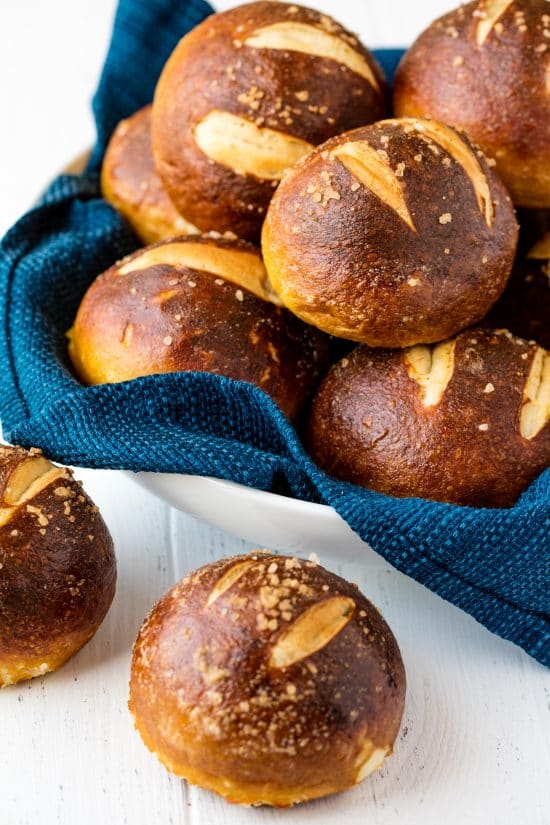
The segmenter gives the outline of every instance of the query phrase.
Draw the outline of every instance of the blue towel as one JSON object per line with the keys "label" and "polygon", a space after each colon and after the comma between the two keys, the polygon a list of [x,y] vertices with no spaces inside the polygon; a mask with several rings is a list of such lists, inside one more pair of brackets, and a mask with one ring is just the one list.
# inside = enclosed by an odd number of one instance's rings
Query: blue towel
{"label": "blue towel", "polygon": [[[540,661],[550,666],[550,470],[536,480],[511,510],[475,509],[418,500],[399,500],[330,479],[310,461],[290,424],[267,395],[253,386],[210,374],[182,373],[146,377],[121,384],[82,388],[70,372],[65,337],[83,294],[96,275],[136,247],[135,239],[117,213],[99,197],[98,172],[105,145],[115,124],[150,100],[162,65],[180,37],[212,10],[201,0],[120,0],[111,45],[94,104],[98,139],[85,176],[62,176],[52,184],[37,207],[22,217],[3,239],[0,250],[0,411],[5,437],[16,444],[40,446],[51,459],[71,465],[212,475],[265,490],[285,488],[298,498],[329,503],[365,541],[397,568],[472,615],[493,632],[516,643]],[[392,77],[399,52],[378,52],[388,76]]]}

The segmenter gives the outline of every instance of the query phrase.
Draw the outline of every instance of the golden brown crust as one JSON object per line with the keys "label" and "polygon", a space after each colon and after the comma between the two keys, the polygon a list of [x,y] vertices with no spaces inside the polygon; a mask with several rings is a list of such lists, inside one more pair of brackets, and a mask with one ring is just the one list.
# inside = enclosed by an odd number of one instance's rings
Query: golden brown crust
{"label": "golden brown crust", "polygon": [[342,790],[362,780],[391,751],[402,716],[405,691],[405,675],[397,643],[382,617],[355,587],[311,562],[257,552],[212,563],[190,575],[165,595],[147,617],[134,646],[130,687],[130,707],[143,740],[170,770],[216,792],[233,802],[285,806]]}
{"label": "golden brown crust", "polygon": [[485,152],[496,160],[498,170],[509,189],[516,204],[528,207],[550,207],[550,14],[547,0],[478,0],[451,12],[433,23],[416,41],[401,62],[394,81],[394,112],[398,116],[432,117],[464,129]]}
{"label": "golden brown crust", "polygon": [[502,296],[483,323],[495,327],[504,327],[520,337],[535,341],[544,348],[550,349],[550,231],[533,243],[524,256],[517,260],[510,279]]}
{"label": "golden brown crust", "polygon": [[[237,236],[257,241],[266,209],[284,167],[321,142],[338,133],[383,117],[386,111],[386,83],[374,59],[356,38],[328,17],[304,7],[275,2],[257,2],[213,15],[182,39],[166,65],[157,86],[153,108],[153,147],[159,173],[176,206],[202,230],[233,231]],[[265,172],[266,158],[276,167],[269,173]],[[325,56],[335,49],[335,58]]]}
{"label": "golden brown crust", "polygon": [[336,477],[398,497],[419,497],[475,506],[506,507],[512,505],[530,482],[550,464],[550,354],[506,332],[477,329],[461,333],[451,342],[399,352],[358,348],[329,372],[313,402],[308,428],[308,449],[319,465]]}
{"label": "golden brown crust", "polygon": [[388,120],[342,135],[322,145],[288,172],[271,202],[262,235],[262,249],[270,281],[284,304],[302,319],[334,335],[377,346],[397,347],[440,340],[483,318],[501,294],[510,272],[517,243],[517,226],[509,196],[481,153],[476,151],[465,136],[434,121]]}
{"label": "golden brown crust", "polygon": [[[273,398],[291,419],[296,417],[328,367],[328,344],[325,336],[304,324],[280,307],[255,295],[264,293],[268,297],[266,273],[258,250],[244,242],[206,236],[192,236],[140,250],[99,276],[83,298],[70,336],[69,353],[78,376],[87,384],[115,382],[155,373],[195,370],[217,373],[256,384]],[[203,249],[204,269],[199,268]],[[155,263],[155,256],[159,259],[170,263]]]}
{"label": "golden brown crust", "polygon": [[198,232],[196,227],[181,216],[167,194],[155,169],[151,144],[151,106],[149,105],[119,123],[111,138],[104,157],[101,176],[102,195],[125,217],[138,237],[147,244],[171,237]]}
{"label": "golden brown crust", "polygon": [[0,446],[0,687],[54,670],[80,649],[93,635],[101,623],[113,599],[116,579],[116,565],[111,537],[98,511],[67,468],[56,467],[42,457],[39,451],[28,452],[20,448]]}

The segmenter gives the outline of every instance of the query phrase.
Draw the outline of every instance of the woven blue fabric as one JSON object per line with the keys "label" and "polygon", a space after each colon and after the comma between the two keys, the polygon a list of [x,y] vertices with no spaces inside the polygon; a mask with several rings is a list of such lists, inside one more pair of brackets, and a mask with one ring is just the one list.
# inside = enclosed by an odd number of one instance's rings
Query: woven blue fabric
{"label": "woven blue fabric", "polygon": [[[117,121],[150,100],[160,68],[179,38],[211,11],[203,0],[120,0],[112,41],[94,105],[99,138],[85,177],[63,176],[53,183],[38,206],[23,217],[4,237],[0,250],[0,410],[5,437],[16,444],[40,446],[55,461],[82,466],[177,472],[216,476],[266,490],[284,487],[297,497],[331,504],[358,534],[398,569],[471,614],[493,632],[514,642],[546,665],[550,665],[550,470],[535,481],[511,510],[470,509],[419,500],[398,500],[329,479],[308,458],[291,426],[267,395],[249,385],[209,374],[187,373],[152,376],[117,385],[82,388],[68,369],[65,336],[85,289],[99,272],[136,247],[136,240],[116,212],[100,199],[97,172],[107,139]],[[389,77],[393,75],[399,51],[377,53]]]}

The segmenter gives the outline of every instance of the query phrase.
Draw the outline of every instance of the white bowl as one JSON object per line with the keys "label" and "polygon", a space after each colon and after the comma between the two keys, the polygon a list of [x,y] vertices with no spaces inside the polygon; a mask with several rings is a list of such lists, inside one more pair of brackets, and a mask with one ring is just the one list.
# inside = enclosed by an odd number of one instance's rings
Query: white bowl
{"label": "white bowl", "polygon": [[208,477],[163,473],[142,472],[129,474],[138,484],[169,504],[217,527],[260,546],[305,555],[313,552],[323,557],[331,556],[339,561],[360,559],[378,565],[387,563],[358,537],[332,507],[325,505],[307,502],[251,488],[231,482]]}

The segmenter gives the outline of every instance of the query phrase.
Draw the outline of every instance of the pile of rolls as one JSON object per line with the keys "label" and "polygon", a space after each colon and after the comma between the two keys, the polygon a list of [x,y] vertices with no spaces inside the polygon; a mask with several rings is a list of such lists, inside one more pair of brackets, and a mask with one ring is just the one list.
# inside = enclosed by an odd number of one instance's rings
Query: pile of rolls
{"label": "pile of rolls", "polygon": [[[76,376],[88,386],[168,372],[208,371],[253,384],[266,392],[297,427],[311,456],[330,475],[392,496],[425,498],[475,507],[509,507],[550,463],[550,17],[547,0],[475,0],[433,23],[409,50],[398,68],[392,95],[377,61],[352,33],[327,16],[295,4],[259,1],[210,17],[180,41],[160,76],[153,103],[117,125],[104,158],[101,179],[103,194],[136,234],[136,251],[98,275],[85,293],[68,336],[68,352]],[[310,561],[257,551],[207,564],[171,588],[146,617],[133,648],[129,707],[144,743],[172,771],[235,802],[283,807],[343,790],[363,781],[391,753],[403,714],[407,679],[397,642],[376,608],[351,584]],[[0,447],[0,687],[55,670],[87,642],[100,625],[114,596],[116,568],[111,537],[95,506],[68,469],[51,464],[39,451]]]}
{"label": "pile of rolls", "polygon": [[298,428],[313,459],[331,475],[393,496],[415,496],[471,506],[511,507],[529,483],[550,464],[550,134],[550,18],[547,0],[476,0],[435,21],[409,49],[398,68],[392,93],[372,53],[351,33],[326,15],[294,4],[257,1],[208,18],[180,41],[160,76],[152,104],[121,123],[112,136],[102,168],[102,192],[147,245],[99,276],[84,296],[69,337],[69,352],[76,374],[86,384],[120,381],[166,371],[205,370],[253,383],[269,394]]}

